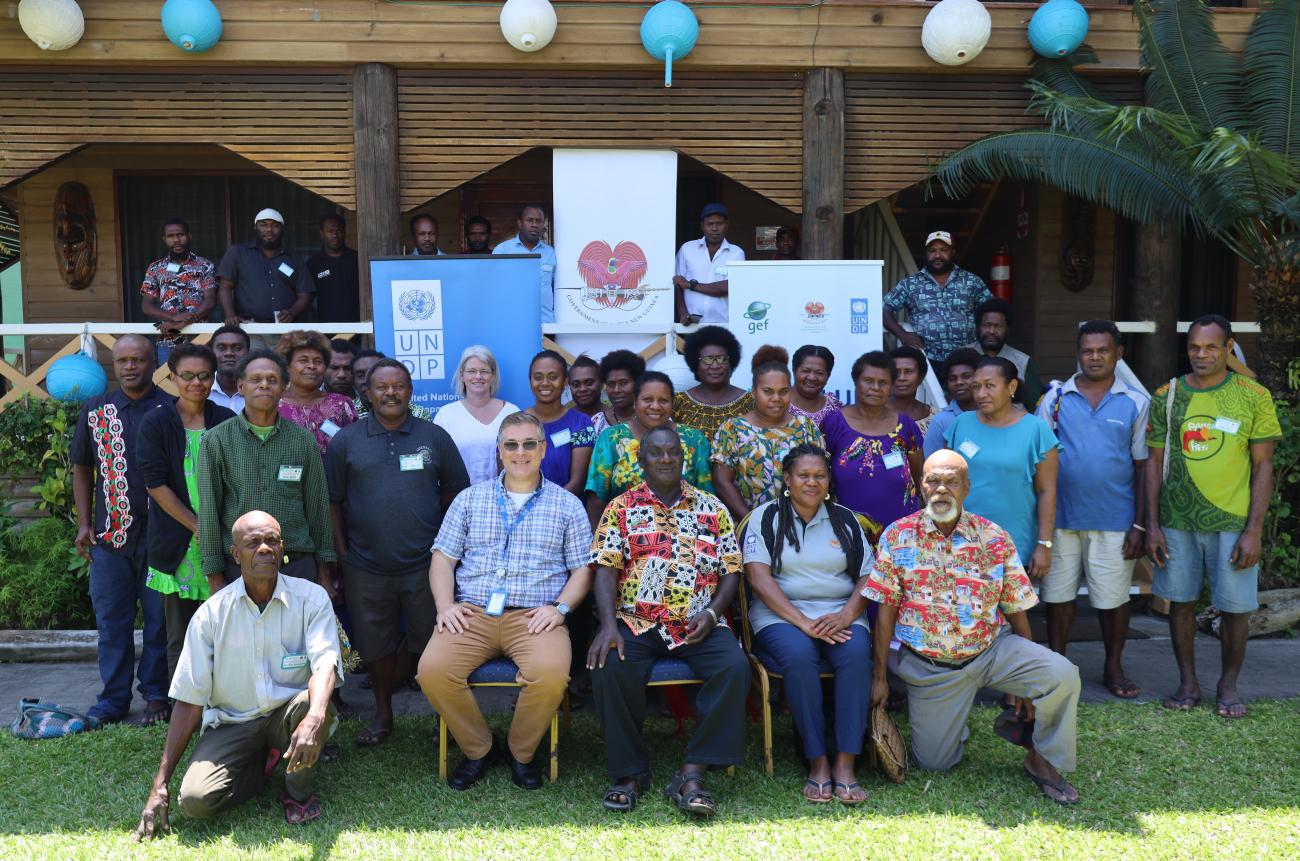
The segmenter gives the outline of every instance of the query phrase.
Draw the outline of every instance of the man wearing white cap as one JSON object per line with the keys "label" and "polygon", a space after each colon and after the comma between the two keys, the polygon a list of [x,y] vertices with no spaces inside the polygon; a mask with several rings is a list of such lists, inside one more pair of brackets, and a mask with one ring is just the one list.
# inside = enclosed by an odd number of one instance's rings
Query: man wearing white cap
{"label": "man wearing white cap", "polygon": [[[937,370],[950,352],[975,340],[975,308],[993,296],[981,278],[955,265],[951,232],[935,231],[927,236],[925,248],[926,263],[922,269],[902,279],[884,298],[883,317],[884,326],[904,344],[922,349]],[[907,310],[914,331],[905,331],[895,316],[903,309]]]}
{"label": "man wearing white cap", "polygon": [[217,267],[216,274],[219,281],[219,296],[226,325],[236,325],[246,322],[271,323],[288,323],[298,319],[310,305],[316,288],[307,267],[296,255],[283,249],[283,216],[276,209],[264,208],[255,217],[256,239],[231,245]]}

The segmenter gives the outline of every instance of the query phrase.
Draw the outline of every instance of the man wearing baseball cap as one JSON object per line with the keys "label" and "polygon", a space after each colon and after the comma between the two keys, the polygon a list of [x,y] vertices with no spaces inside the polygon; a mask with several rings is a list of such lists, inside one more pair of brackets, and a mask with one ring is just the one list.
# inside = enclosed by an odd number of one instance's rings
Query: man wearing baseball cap
{"label": "man wearing baseball cap", "polygon": [[703,235],[700,239],[686,242],[680,247],[676,260],[676,274],[674,278],[676,315],[679,322],[726,326],[728,322],[727,306],[728,286],[728,264],[746,259],[743,250],[727,241],[725,237],[728,226],[728,211],[723,204],[714,202],[705,206],[701,212],[700,223]]}
{"label": "man wearing baseball cap", "polygon": [[[955,265],[951,232],[939,230],[928,234],[925,246],[925,264],[922,269],[902,279],[883,299],[883,320],[885,327],[906,345],[922,349],[937,371],[950,352],[975,340],[974,308],[993,297],[984,281],[977,276]],[[897,320],[897,314],[905,308],[914,331],[906,331]]]}
{"label": "man wearing baseball cap", "polygon": [[299,257],[283,248],[284,218],[276,209],[264,208],[255,215],[254,222],[257,239],[231,245],[217,267],[216,274],[219,281],[219,297],[226,325],[238,325],[244,322],[273,323],[288,323],[300,318],[310,305],[315,291],[315,285],[306,265]]}

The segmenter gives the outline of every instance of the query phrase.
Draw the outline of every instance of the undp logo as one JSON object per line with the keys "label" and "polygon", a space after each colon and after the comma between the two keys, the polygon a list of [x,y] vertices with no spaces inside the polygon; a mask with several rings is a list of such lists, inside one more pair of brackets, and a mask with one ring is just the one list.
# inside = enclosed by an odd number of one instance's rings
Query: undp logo
{"label": "undp logo", "polygon": [[851,298],[850,303],[850,334],[868,334],[870,330],[869,305],[868,300],[864,298]]}
{"label": "undp logo", "polygon": [[404,317],[410,320],[426,320],[432,317],[437,309],[437,303],[433,294],[427,291],[417,289],[404,292],[398,298],[398,307]]}

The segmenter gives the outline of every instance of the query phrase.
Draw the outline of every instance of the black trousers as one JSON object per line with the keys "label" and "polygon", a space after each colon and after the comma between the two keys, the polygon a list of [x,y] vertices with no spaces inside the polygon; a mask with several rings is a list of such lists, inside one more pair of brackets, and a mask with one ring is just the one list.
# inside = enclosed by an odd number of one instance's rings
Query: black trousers
{"label": "black trousers", "polygon": [[728,628],[715,628],[704,641],[671,650],[656,628],[637,636],[621,621],[618,629],[624,640],[624,661],[612,650],[603,667],[592,671],[595,706],[605,736],[608,770],[611,781],[650,772],[650,753],[641,734],[646,711],[647,685],[655,660],[670,656],[687,662],[695,674],[704,679],[697,696],[696,707],[701,717],[688,743],[685,762],[725,766],[743,763],[746,725],[744,706],[750,686],[750,666],[735,635]]}

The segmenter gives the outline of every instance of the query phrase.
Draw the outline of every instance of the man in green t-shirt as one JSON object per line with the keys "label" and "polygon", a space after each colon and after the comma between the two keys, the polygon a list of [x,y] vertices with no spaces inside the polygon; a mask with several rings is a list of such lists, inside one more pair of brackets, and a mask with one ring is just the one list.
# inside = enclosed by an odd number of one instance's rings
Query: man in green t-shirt
{"label": "man in green t-shirt", "polygon": [[1246,648],[1248,615],[1258,607],[1256,595],[1263,523],[1272,491],[1274,445],[1281,432],[1272,398],[1263,386],[1226,368],[1234,345],[1229,322],[1218,315],[1206,315],[1193,322],[1186,340],[1192,373],[1160,387],[1153,396],[1148,430],[1147,495],[1148,499],[1147,550],[1156,565],[1152,592],[1171,602],[1170,629],[1181,685],[1163,704],[1171,710],[1192,710],[1201,699],[1194,661],[1195,604],[1201,593],[1203,578],[1208,576],[1214,606],[1221,612],[1222,670],[1216,694],[1216,713],[1223,718],[1244,718],[1247,709],[1237,696],[1237,683]]}

